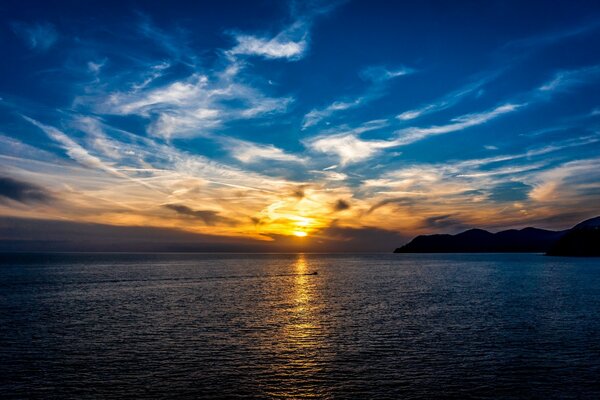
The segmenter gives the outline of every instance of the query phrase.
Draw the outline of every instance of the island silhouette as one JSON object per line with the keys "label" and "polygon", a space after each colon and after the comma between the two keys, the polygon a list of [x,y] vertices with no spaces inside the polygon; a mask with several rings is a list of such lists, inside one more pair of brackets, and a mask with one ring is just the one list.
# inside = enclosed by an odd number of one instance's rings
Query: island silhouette
{"label": "island silhouette", "polygon": [[512,229],[494,233],[481,229],[471,229],[455,235],[445,234],[419,235],[408,243],[396,249],[393,253],[485,253],[508,252],[538,252],[553,256],[600,256],[600,216],[582,222],[569,229],[560,231],[554,231],[528,227],[520,230]]}

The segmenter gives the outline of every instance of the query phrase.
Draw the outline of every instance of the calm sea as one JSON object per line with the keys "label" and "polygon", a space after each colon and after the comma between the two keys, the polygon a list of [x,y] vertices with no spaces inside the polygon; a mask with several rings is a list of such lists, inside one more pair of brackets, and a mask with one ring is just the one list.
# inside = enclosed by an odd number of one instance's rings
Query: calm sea
{"label": "calm sea", "polygon": [[406,254],[344,255],[289,254],[271,255],[239,254],[34,254],[26,255],[0,255],[0,398],[228,398],[232,397],[275,398],[585,398],[600,399],[600,259],[554,258],[531,254],[410,255]]}

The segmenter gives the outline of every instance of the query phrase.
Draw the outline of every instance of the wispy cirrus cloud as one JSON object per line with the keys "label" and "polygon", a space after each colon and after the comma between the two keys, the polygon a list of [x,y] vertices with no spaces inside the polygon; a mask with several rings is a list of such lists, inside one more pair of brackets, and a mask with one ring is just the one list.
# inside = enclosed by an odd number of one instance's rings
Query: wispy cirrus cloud
{"label": "wispy cirrus cloud", "polygon": [[303,119],[302,126],[303,130],[309,128],[334,115],[335,113],[352,109],[363,106],[384,95],[383,89],[386,82],[392,79],[406,75],[414,72],[414,70],[406,67],[400,67],[393,69],[389,69],[383,66],[372,66],[361,71],[359,75],[372,84],[362,95],[352,99],[347,98],[341,100],[337,100],[323,108],[317,108],[313,109],[306,114]]}
{"label": "wispy cirrus cloud", "polygon": [[[291,96],[272,96],[265,92],[272,91],[273,87],[261,87],[253,73],[246,71],[247,63],[232,56],[230,51],[220,52],[212,65],[199,66],[198,60],[189,54],[195,54],[189,47],[184,34],[174,36],[154,26],[147,17],[142,16],[142,21],[136,32],[143,39],[149,39],[159,44],[171,56],[166,59],[152,59],[140,64],[137,58],[130,73],[113,76],[105,74],[87,88],[87,94],[77,97],[74,104],[81,113],[92,111],[96,113],[123,116],[139,116],[147,121],[147,134],[168,140],[173,138],[208,137],[215,129],[226,127],[229,122],[261,118],[271,115],[286,112],[288,107],[295,99]],[[308,28],[308,23],[300,23],[288,28],[277,39]],[[90,66],[99,72],[98,63]],[[148,55],[141,54],[142,59]]]}
{"label": "wispy cirrus cloud", "polygon": [[81,164],[81,165],[95,169],[99,169],[119,177],[126,177],[111,166],[104,162],[99,158],[89,153],[86,149],[76,142],[63,132],[54,127],[43,124],[38,121],[24,115],[23,118],[40,129],[63,148],[68,156],[73,160]]}
{"label": "wispy cirrus cloud", "polygon": [[241,56],[253,56],[262,57],[268,59],[280,59],[297,60],[303,57],[308,49],[309,31],[310,25],[308,21],[304,20],[299,20],[273,37],[261,37],[253,35],[241,34],[235,34],[234,37],[237,42],[235,46],[225,53],[231,57]]}
{"label": "wispy cirrus cloud", "polygon": [[137,12],[139,18],[139,22],[136,26],[137,32],[144,38],[151,41],[166,53],[173,62],[180,62],[188,65],[193,66],[197,63],[197,55],[195,51],[188,46],[188,38],[186,32],[181,30],[170,31],[166,31],[158,27],[149,16],[143,13]]}
{"label": "wispy cirrus cloud", "polygon": [[560,30],[551,31],[523,38],[510,41],[505,44],[502,48],[509,49],[522,48],[543,47],[547,46],[582,35],[590,34],[600,28],[600,21],[592,21],[591,23],[581,24]]}
{"label": "wispy cirrus cloud", "polygon": [[13,32],[21,38],[31,50],[46,51],[52,47],[59,37],[58,33],[54,25],[48,22],[25,23],[23,22],[14,22],[12,25]]}
{"label": "wispy cirrus cloud", "polygon": [[365,97],[359,97],[349,101],[336,101],[332,103],[326,107],[321,109],[314,109],[309,112],[304,116],[302,125],[302,129],[306,129],[317,124],[324,119],[329,117],[338,111],[342,111],[354,108],[359,106],[365,102]]}
{"label": "wispy cirrus cloud", "polygon": [[429,114],[447,109],[457,104],[469,96],[476,94],[481,90],[483,86],[491,81],[501,73],[496,71],[483,78],[458,89],[445,95],[439,99],[423,106],[405,111],[404,111],[396,116],[397,119],[403,121],[409,121],[423,116]]}
{"label": "wispy cirrus cloud", "polygon": [[390,69],[384,66],[379,65],[368,67],[361,71],[359,75],[364,79],[371,81],[375,83],[379,83],[387,81],[391,79],[410,74],[415,72],[414,69],[403,66],[398,67]]}
{"label": "wispy cirrus cloud", "polygon": [[339,2],[331,2],[328,4],[319,4],[319,2],[305,2],[306,9],[302,10],[300,3],[292,3],[290,11],[295,18],[294,22],[289,25],[275,35],[259,34],[251,34],[236,32],[231,33],[237,43],[230,49],[225,51],[226,56],[234,59],[241,56],[250,57],[260,57],[266,59],[285,59],[289,61],[296,61],[302,59],[308,51],[310,42],[310,31],[315,20],[318,16],[329,13],[337,6]]}
{"label": "wispy cirrus cloud", "polygon": [[[374,201],[368,213],[382,214],[379,218],[383,218],[400,209],[427,219],[433,210],[452,208],[455,218],[467,225],[478,226],[486,218],[499,224],[519,224],[519,218],[539,218],[549,212],[545,207],[571,207],[574,202],[583,198],[590,199],[581,203],[582,209],[589,210],[593,208],[593,193],[600,191],[597,174],[590,171],[598,166],[598,159],[594,158],[579,162],[559,161],[569,156],[563,151],[569,148],[586,146],[600,139],[597,134],[589,137],[576,138],[532,148],[524,152],[476,159],[449,161],[442,163],[412,163],[393,171],[384,172],[380,177],[365,179],[362,183],[362,192]],[[418,229],[419,221],[412,221]],[[483,202],[485,210],[480,209]],[[552,152],[554,157],[547,157]]]}
{"label": "wispy cirrus cloud", "polygon": [[341,134],[324,136],[316,138],[309,142],[310,148],[315,151],[327,154],[331,154],[338,157],[342,166],[366,160],[372,157],[381,150],[386,148],[395,147],[396,143],[394,141],[372,140],[362,140],[355,134],[349,133],[347,134],[343,133]]}
{"label": "wispy cirrus cloud", "polygon": [[105,113],[121,115],[137,115],[150,119],[148,131],[151,135],[168,139],[178,137],[208,136],[212,129],[234,120],[257,118],[266,115],[284,112],[293,100],[291,97],[269,97],[256,88],[249,85],[237,76],[238,70],[234,65],[224,71],[212,75],[194,74],[186,78],[163,86],[126,92],[117,92],[107,95],[97,106],[98,110]]}
{"label": "wispy cirrus cloud", "polygon": [[226,138],[216,139],[221,142],[223,147],[228,150],[231,155],[238,160],[246,164],[258,162],[264,160],[279,161],[301,163],[305,162],[305,160],[297,155],[288,153],[281,149],[272,145],[263,145],[243,140],[228,137]]}
{"label": "wispy cirrus cloud", "polygon": [[565,90],[570,87],[585,84],[587,81],[597,79],[600,74],[600,65],[595,65],[593,66],[570,70],[565,70],[556,72],[553,78],[539,87],[538,91],[547,93]]}
{"label": "wispy cirrus cloud", "polygon": [[515,104],[508,103],[499,106],[493,109],[484,112],[468,114],[452,119],[449,124],[432,126],[425,128],[419,128],[413,127],[401,129],[395,133],[399,136],[394,142],[398,145],[406,145],[426,138],[432,136],[439,135],[462,130],[488,122],[502,115],[513,112],[526,105],[524,104]]}
{"label": "wispy cirrus cloud", "polygon": [[528,195],[532,200],[542,203],[565,203],[570,205],[575,204],[583,197],[589,197],[589,194],[600,194],[600,158],[593,158],[566,162],[554,168],[543,171],[533,176],[529,177],[528,182],[534,187]]}
{"label": "wispy cirrus cloud", "polygon": [[380,128],[380,126],[374,125],[369,129],[333,134],[324,134],[307,141],[310,148],[315,151],[338,156],[342,165],[363,161],[369,159],[383,149],[407,145],[429,137],[459,131],[488,122],[500,116],[514,111],[523,106],[509,103],[484,112],[469,114],[454,118],[447,125],[436,125],[425,128],[413,127],[396,130],[394,139],[384,140],[363,140],[358,136],[365,131]]}
{"label": "wispy cirrus cloud", "polygon": [[373,120],[353,129],[344,129],[340,132],[330,131],[324,133],[306,140],[305,145],[313,151],[338,157],[340,162],[341,166],[366,160],[370,158],[382,149],[395,146],[393,142],[381,140],[364,140],[360,138],[360,134],[369,131],[381,129],[387,126],[387,120]]}

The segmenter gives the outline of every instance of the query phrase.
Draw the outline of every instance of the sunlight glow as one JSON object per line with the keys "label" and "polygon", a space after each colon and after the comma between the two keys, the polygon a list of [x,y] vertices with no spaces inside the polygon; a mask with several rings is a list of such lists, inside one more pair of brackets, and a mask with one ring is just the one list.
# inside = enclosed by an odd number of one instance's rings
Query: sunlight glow
{"label": "sunlight glow", "polygon": [[293,234],[298,237],[305,237],[307,236],[307,232],[301,231],[294,231]]}

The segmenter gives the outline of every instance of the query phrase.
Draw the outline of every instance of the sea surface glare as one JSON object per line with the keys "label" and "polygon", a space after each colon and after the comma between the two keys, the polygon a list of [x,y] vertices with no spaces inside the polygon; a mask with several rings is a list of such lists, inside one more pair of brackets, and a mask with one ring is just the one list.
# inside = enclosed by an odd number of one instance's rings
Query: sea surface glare
{"label": "sea surface glare", "polygon": [[379,398],[539,398],[600,398],[600,260],[594,259],[556,258],[533,254],[452,254],[424,255],[396,254],[352,255],[288,254],[0,254],[0,397],[49,399],[118,398]]}

